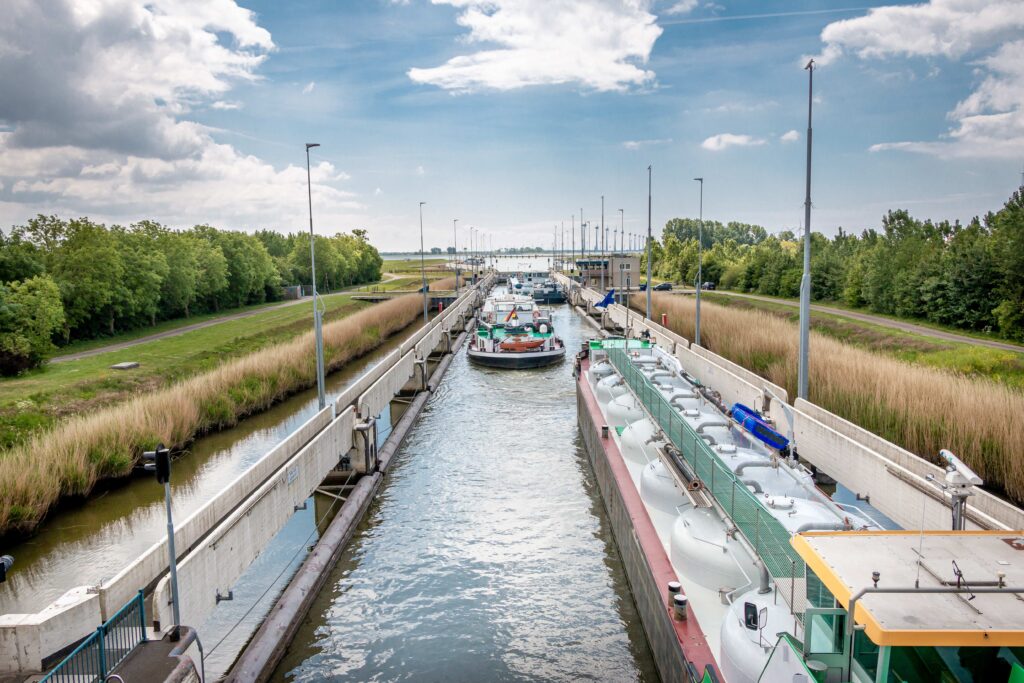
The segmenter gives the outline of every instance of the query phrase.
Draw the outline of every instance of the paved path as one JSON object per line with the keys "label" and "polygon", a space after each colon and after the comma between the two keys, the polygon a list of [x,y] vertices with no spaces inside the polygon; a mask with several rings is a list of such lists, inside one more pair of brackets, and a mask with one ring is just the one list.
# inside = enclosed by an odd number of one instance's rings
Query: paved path
{"label": "paved path", "polygon": [[[142,344],[183,334],[230,321],[248,317],[291,306],[310,302],[310,297],[304,297],[299,299],[286,301],[273,305],[227,315],[130,340],[118,342],[88,350],[75,353],[52,357],[48,362],[55,363],[72,361],[120,350]],[[387,272],[381,282],[385,282],[399,277]],[[364,284],[332,293],[337,294],[353,289],[368,286]]]}
{"label": "paved path", "polygon": [[[875,315],[812,303],[811,310],[861,321],[889,328],[937,339],[1024,353],[1024,346],[1011,343],[974,337],[935,329],[925,326]],[[715,290],[713,294],[750,299],[797,308],[800,302],[721,290]],[[681,294],[694,294],[694,290],[680,290]]]}

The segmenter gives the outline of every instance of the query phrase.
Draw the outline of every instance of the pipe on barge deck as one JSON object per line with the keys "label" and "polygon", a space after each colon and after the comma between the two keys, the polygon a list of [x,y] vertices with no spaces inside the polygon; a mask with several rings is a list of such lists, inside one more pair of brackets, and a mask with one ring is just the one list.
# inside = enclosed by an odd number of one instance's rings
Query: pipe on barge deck
{"label": "pipe on barge deck", "polygon": [[443,378],[453,359],[469,334],[464,330],[452,346],[452,350],[440,362],[428,382],[428,389],[417,394],[378,452],[378,471],[359,479],[346,501],[310,554],[300,567],[256,633],[224,680],[230,683],[261,683],[269,679],[290,645],[302,621],[355,532],[381,485],[394,456],[421,412],[430,396]]}
{"label": "pipe on barge deck", "polygon": [[588,458],[594,472],[631,591],[661,679],[666,682],[695,683],[706,680],[719,681],[717,664],[696,617],[691,609],[685,622],[674,620],[668,601],[667,583],[678,579],[616,444],[611,438],[602,438],[600,430],[605,421],[585,376],[591,362],[587,359],[581,363],[577,386],[577,404],[578,420]]}

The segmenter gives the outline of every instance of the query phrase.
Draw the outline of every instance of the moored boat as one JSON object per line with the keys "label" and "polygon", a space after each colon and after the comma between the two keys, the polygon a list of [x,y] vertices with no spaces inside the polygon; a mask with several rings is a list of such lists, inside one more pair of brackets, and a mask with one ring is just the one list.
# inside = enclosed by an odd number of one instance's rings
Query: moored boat
{"label": "moored boat", "polygon": [[560,338],[555,335],[549,312],[540,309],[530,296],[512,293],[492,296],[485,302],[476,333],[471,340],[467,352],[470,360],[481,365],[511,369],[542,367],[561,361],[565,356],[565,347]]}

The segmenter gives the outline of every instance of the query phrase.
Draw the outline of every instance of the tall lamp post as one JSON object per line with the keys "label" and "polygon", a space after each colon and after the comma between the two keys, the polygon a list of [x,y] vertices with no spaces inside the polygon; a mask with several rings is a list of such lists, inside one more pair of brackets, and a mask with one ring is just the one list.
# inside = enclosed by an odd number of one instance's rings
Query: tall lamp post
{"label": "tall lamp post", "polygon": [[601,293],[603,297],[606,292],[605,281],[605,273],[607,269],[607,263],[605,260],[605,249],[606,241],[604,221],[604,197],[602,194],[601,199],[601,258],[602,262],[601,279]]}
{"label": "tall lamp post", "polygon": [[800,323],[798,379],[798,397],[806,400],[808,396],[809,325],[810,313],[811,278],[810,266],[811,244],[811,172],[812,150],[812,116],[814,59],[808,62],[805,68],[808,72],[809,81],[808,88],[808,116],[806,162],[806,176],[804,253],[800,295]]}
{"label": "tall lamp post", "polygon": [[315,266],[315,240],[313,226],[311,199],[310,148],[319,147],[320,143],[306,143],[305,148],[307,159],[307,182],[309,213],[311,261],[311,272],[316,354],[316,365],[319,409],[323,410],[326,406],[322,328],[322,315],[319,305],[317,292]]}
{"label": "tall lamp post", "polygon": [[703,282],[702,277],[702,215],[703,177],[693,179],[700,183],[699,225],[698,226],[698,272],[696,292],[695,336],[694,344],[700,345],[700,310],[701,294]]}
{"label": "tall lamp post", "polygon": [[648,170],[649,180],[648,205],[648,222],[646,252],[647,259],[646,278],[647,276],[646,295],[646,318],[651,320],[651,291],[653,287],[652,280],[651,247],[652,240],[651,203],[651,188],[652,168],[649,164]]}
{"label": "tall lamp post", "polygon": [[458,297],[459,289],[459,270],[458,263],[457,240],[457,222],[460,220],[456,218],[457,219],[453,219],[453,242],[454,256],[453,260],[455,273],[455,289],[456,297]]}
{"label": "tall lamp post", "polygon": [[423,225],[423,212],[422,208],[426,202],[420,201],[419,206],[420,238],[421,246],[420,254],[421,256],[421,272],[422,286],[423,302],[424,324],[426,325],[428,321],[428,292],[427,281],[425,275],[424,250]]}
{"label": "tall lamp post", "polygon": [[619,252],[624,251],[625,240],[624,221],[624,209],[620,208],[618,211],[620,212],[620,223],[619,246]]}

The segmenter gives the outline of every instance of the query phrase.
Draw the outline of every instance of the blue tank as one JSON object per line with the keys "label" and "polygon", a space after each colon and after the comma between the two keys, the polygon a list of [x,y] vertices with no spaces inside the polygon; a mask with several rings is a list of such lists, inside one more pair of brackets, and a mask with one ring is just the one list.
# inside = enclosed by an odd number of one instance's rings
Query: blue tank
{"label": "blue tank", "polygon": [[769,426],[757,411],[741,403],[734,403],[730,410],[730,414],[743,428],[760,441],[778,450],[784,449],[789,443],[788,439]]}

